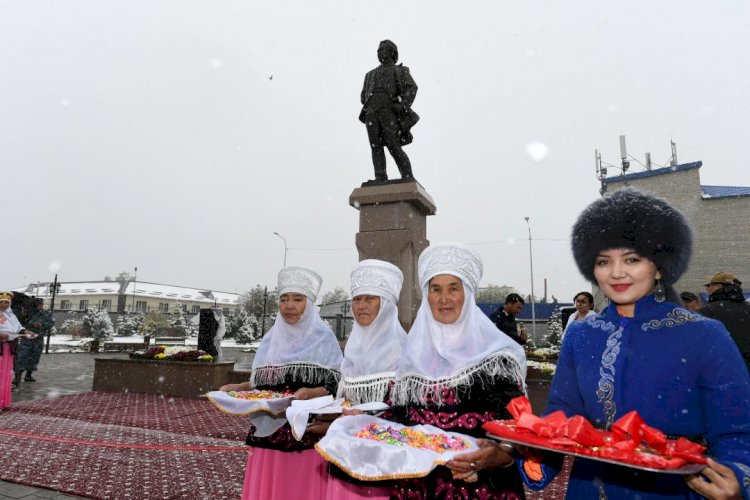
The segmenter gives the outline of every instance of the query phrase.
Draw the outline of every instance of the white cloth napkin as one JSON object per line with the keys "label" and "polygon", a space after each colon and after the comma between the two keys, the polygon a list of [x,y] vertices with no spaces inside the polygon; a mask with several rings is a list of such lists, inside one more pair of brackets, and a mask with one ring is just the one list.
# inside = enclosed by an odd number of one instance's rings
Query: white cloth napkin
{"label": "white cloth napkin", "polygon": [[312,410],[316,410],[330,405],[334,401],[333,396],[328,395],[307,400],[294,400],[286,410],[286,418],[290,425],[293,435],[298,441],[301,440],[307,427],[309,416]]}
{"label": "white cloth napkin", "polygon": [[[316,450],[328,461],[336,465],[353,477],[362,480],[383,480],[401,478],[423,477],[429,474],[434,468],[447,462],[456,456],[478,450],[476,439],[470,436],[452,432],[447,432],[433,426],[427,425],[406,426],[370,415],[355,415],[338,418],[331,425],[326,434],[315,446]],[[445,434],[463,439],[470,445],[464,450],[439,452],[420,449],[414,447],[393,445],[385,442],[355,437],[356,433],[372,423],[397,429],[406,427],[430,434]]]}

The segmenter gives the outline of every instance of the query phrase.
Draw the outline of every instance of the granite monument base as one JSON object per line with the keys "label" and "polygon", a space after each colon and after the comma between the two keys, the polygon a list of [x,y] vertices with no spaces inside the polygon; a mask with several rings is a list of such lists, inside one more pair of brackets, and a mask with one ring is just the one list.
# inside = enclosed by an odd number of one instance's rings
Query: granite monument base
{"label": "granite monument base", "polygon": [[95,359],[93,391],[116,392],[137,392],[189,398],[196,398],[227,383],[234,368],[234,362],[203,363],[199,362],[183,362],[135,359],[103,359]]}

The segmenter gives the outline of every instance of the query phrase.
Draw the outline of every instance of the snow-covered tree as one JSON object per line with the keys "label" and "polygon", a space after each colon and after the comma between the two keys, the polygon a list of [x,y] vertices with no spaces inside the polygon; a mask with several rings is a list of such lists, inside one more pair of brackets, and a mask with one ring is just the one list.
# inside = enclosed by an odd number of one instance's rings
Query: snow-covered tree
{"label": "snow-covered tree", "polygon": [[190,322],[190,321],[180,305],[176,309],[177,311],[170,316],[169,320],[171,328],[179,329],[181,331],[188,337],[197,337],[198,333],[198,328]]}
{"label": "snow-covered tree", "polygon": [[555,307],[551,315],[547,324],[547,332],[542,341],[550,347],[559,350],[562,340],[563,327],[562,326],[562,313],[560,307]]}
{"label": "snow-covered tree", "polygon": [[255,316],[247,315],[244,322],[235,333],[235,341],[240,344],[246,344],[259,339],[260,335],[260,325]]}
{"label": "snow-covered tree", "polygon": [[72,337],[81,337],[86,335],[82,324],[82,320],[74,314],[69,313],[69,317],[65,319],[63,323],[60,328],[60,333],[64,335],[69,335]]}
{"label": "snow-covered tree", "polygon": [[344,301],[348,299],[348,295],[344,288],[338,286],[332,290],[327,292],[322,296],[321,301],[322,305],[338,302]]}
{"label": "snow-covered tree", "polygon": [[115,335],[115,331],[107,310],[101,309],[97,311],[89,309],[84,320],[85,325],[87,321],[90,323],[90,336],[96,340],[102,340],[111,338]]}
{"label": "snow-covered tree", "polygon": [[512,287],[504,285],[501,286],[490,284],[487,287],[479,288],[476,295],[476,302],[488,304],[495,303],[503,305],[505,301],[506,296],[512,293],[519,293]]}
{"label": "snow-covered tree", "polygon": [[268,317],[278,310],[278,298],[276,290],[268,290],[265,298],[266,288],[258,284],[251,290],[242,294],[240,299],[240,303],[245,311],[259,318],[262,316],[263,312],[264,301],[266,306],[265,310]]}
{"label": "snow-covered tree", "polygon": [[118,318],[117,325],[117,333],[121,336],[136,336],[141,334],[141,330],[145,320],[144,314],[141,311],[136,313],[121,314]]}
{"label": "snow-covered tree", "polygon": [[235,338],[237,333],[241,327],[245,324],[249,315],[247,311],[241,308],[238,312],[226,315],[225,318],[225,328],[226,326],[225,338]]}
{"label": "snow-covered tree", "polygon": [[158,311],[149,311],[145,316],[144,322],[141,330],[145,334],[151,335],[155,333],[157,329],[170,327],[170,323],[169,319],[162,313]]}

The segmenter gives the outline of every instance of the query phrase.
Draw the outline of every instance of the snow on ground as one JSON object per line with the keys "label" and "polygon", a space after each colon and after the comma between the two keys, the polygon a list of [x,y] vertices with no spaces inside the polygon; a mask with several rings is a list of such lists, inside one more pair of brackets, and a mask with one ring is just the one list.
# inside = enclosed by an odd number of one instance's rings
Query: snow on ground
{"label": "snow on ground", "polygon": [[[54,335],[50,337],[50,348],[55,351],[76,352],[88,352],[88,345],[93,339],[89,337],[74,339],[69,335]],[[221,343],[222,348],[235,348],[256,350],[260,342],[260,340],[249,344],[237,344],[234,339],[223,339]],[[108,341],[120,343],[131,343],[138,344],[143,343],[143,337],[137,336],[117,336]],[[197,346],[198,338],[187,338],[185,342],[187,346]]]}

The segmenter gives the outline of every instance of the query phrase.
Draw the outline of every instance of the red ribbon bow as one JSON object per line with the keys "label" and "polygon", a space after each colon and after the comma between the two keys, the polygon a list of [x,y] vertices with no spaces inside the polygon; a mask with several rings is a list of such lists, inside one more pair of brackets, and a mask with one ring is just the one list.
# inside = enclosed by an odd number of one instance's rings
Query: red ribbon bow
{"label": "red ribbon bow", "polygon": [[484,429],[499,437],[576,454],[615,460],[626,463],[658,469],[675,469],[690,463],[707,463],[704,454],[705,447],[684,438],[669,440],[663,432],[653,427],[648,426],[636,411],[631,411],[614,422],[610,432],[594,428],[592,424],[580,415],[567,418],[562,411],[557,411],[542,418],[532,414],[530,402],[524,395],[512,400],[506,407],[514,419],[510,420],[489,422],[483,425]]}

